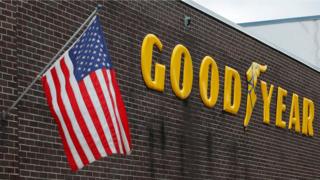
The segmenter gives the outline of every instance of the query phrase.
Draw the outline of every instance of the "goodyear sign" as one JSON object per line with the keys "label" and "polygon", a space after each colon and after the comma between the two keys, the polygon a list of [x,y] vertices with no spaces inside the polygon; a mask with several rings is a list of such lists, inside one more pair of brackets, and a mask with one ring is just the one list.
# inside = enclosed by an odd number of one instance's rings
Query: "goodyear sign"
{"label": "goodyear sign", "polygon": [[[313,128],[314,112],[315,107],[313,101],[304,97],[302,98],[303,104],[302,118],[300,118],[299,101],[300,99],[298,94],[293,93],[291,101],[290,109],[284,104],[283,100],[287,95],[287,91],[279,86],[276,91],[271,83],[268,88],[267,82],[261,80],[260,85],[263,101],[263,123],[270,125],[270,106],[273,94],[277,96],[275,125],[280,128],[294,129],[297,133],[301,133],[307,136],[314,136]],[[191,92],[193,84],[193,68],[191,55],[185,46],[179,44],[174,47],[171,55],[170,70],[170,80],[172,89],[175,95],[182,100],[188,98]],[[166,66],[158,63],[155,64],[155,74],[152,76],[152,57],[154,46],[161,53],[163,46],[159,38],[152,34],[148,34],[144,39],[141,48],[141,70],[144,81],[147,87],[160,92],[164,92]],[[202,101],[206,107],[211,108],[215,106],[219,93],[219,71],[215,60],[209,56],[205,56],[201,63],[199,75],[199,88]],[[237,114],[240,107],[242,94],[241,79],[237,70],[226,65],[224,76],[223,110],[232,114]],[[248,126],[255,104],[257,100],[256,89],[259,75],[267,70],[267,66],[253,62],[246,73],[248,83],[247,92],[246,114],[243,123],[244,127]],[[179,86],[182,57],[184,60],[182,87]],[[287,110],[290,110],[288,125],[281,115]],[[210,82],[210,90],[207,89]]]}

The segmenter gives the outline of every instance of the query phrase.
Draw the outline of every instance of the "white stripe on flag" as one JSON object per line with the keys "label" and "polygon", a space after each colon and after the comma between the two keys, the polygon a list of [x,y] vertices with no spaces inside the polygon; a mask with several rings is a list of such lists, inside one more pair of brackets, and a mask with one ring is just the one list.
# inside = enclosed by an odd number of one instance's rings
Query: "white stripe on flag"
{"label": "white stripe on flag", "polygon": [[114,109],[112,105],[110,96],[109,91],[107,87],[106,82],[103,77],[104,77],[102,70],[102,69],[96,71],[97,77],[102,89],[103,89],[103,94],[107,104],[109,112],[112,122],[116,135],[120,152],[123,153],[122,142],[120,134],[118,124],[117,126],[117,121],[115,115]]}
{"label": "white stripe on flag", "polygon": [[104,136],[105,136],[108,143],[111,151],[112,153],[116,152],[116,151],[109,127],[105,116],[103,111],[102,106],[99,99],[94,86],[90,78],[90,75],[86,77],[83,80],[85,84],[87,91],[94,106],[94,108],[98,116],[99,121],[104,132]]}
{"label": "white stripe on flag", "polygon": [[68,54],[66,55],[65,56],[65,62],[67,67],[70,74],[70,80],[69,78],[70,84],[74,92],[75,97],[78,105],[79,105],[79,108],[88,128],[98,150],[101,156],[106,156],[106,151],[105,151],[100,138],[96,129],[93,123],[89,113],[82,96],[78,85],[77,81],[73,75],[73,65]]}
{"label": "white stripe on flag", "polygon": [[66,109],[67,116],[69,117],[72,127],[81,146],[89,162],[93,162],[95,159],[89,146],[84,136],[76,118],[69,98],[67,92],[66,87],[66,83],[64,75],[59,64],[59,65],[56,66],[57,75],[60,83],[61,89],[61,96],[63,104]]}
{"label": "white stripe on flag", "polygon": [[131,152],[127,138],[127,134],[126,134],[122,125],[122,123],[118,110],[117,101],[116,99],[114,90],[112,81],[110,71],[107,70],[107,74],[109,82],[108,84],[110,87],[111,94],[113,99],[115,110],[115,111],[120,128],[122,136],[121,136],[124,143],[125,148],[127,153]]}
{"label": "white stripe on flag", "polygon": [[50,91],[50,92],[52,99],[52,105],[53,109],[57,115],[58,119],[60,122],[61,126],[66,138],[67,144],[68,145],[74,160],[75,160],[76,165],[78,168],[82,168],[84,166],[76,149],[71,138],[68,130],[61,114],[59,106],[57,102],[57,97],[55,85],[54,86],[52,76],[50,72],[50,71],[47,73],[46,74],[47,81]]}

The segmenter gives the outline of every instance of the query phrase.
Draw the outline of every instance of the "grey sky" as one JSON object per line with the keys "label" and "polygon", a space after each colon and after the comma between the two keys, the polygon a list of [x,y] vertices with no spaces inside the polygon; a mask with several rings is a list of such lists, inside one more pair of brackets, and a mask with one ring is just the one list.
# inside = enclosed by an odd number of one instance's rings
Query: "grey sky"
{"label": "grey sky", "polygon": [[320,15],[320,0],[192,0],[199,4],[228,19],[236,23],[257,21],[274,19],[278,19],[292,17],[296,17],[316,15]]}

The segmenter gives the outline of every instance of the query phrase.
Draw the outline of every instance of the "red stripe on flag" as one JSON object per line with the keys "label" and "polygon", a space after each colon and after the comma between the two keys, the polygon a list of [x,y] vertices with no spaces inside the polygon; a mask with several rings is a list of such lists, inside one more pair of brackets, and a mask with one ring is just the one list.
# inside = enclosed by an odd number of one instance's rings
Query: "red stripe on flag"
{"label": "red stripe on flag", "polygon": [[111,76],[112,82],[115,92],[116,100],[120,117],[122,122],[123,127],[125,131],[126,135],[129,145],[130,149],[132,149],[131,138],[130,134],[130,130],[128,122],[128,120],[124,103],[122,98],[121,95],[120,89],[116,80],[116,77],[115,70],[112,69],[110,72],[111,72]]}
{"label": "red stripe on flag", "polygon": [[120,135],[122,149],[124,154],[126,154],[126,153],[123,141],[121,128],[120,127],[118,118],[116,114],[117,108],[115,108],[115,106],[112,95],[110,88],[110,84],[108,84],[113,82],[109,82],[108,76],[106,71],[107,71],[104,67],[102,70],[104,77],[105,80],[107,85],[109,94],[110,94],[110,98],[112,102],[112,104],[114,111],[117,124],[119,133]]}
{"label": "red stripe on flag", "polygon": [[62,100],[61,93],[61,89],[60,84],[57,73],[55,68],[54,67],[51,71],[53,81],[56,88],[57,94],[57,102],[61,111],[61,113],[63,117],[64,122],[65,122],[69,133],[72,140],[79,155],[84,165],[88,164],[89,162],[86,155],[83,150],[75,133],[68,115]]}
{"label": "red stripe on flag", "polygon": [[94,125],[100,138],[105,150],[107,153],[108,154],[112,154],[110,148],[103,131],[102,126],[99,121],[98,116],[96,112],[94,107],[87,90],[83,78],[82,80],[78,82],[81,93],[86,106],[91,118]]}
{"label": "red stripe on flag", "polygon": [[103,91],[99,81],[97,77],[96,73],[92,73],[91,75],[90,73],[90,77],[99,99],[101,105],[106,118],[106,121],[109,127],[111,134],[114,145],[117,151],[117,153],[120,152],[118,142],[116,133],[111,119],[110,112],[108,108],[106,100],[102,91]]}
{"label": "red stripe on flag", "polygon": [[72,171],[76,171],[78,168],[76,164],[70,149],[68,144],[67,143],[65,135],[63,131],[62,125],[61,124],[53,108],[52,99],[52,98],[49,86],[47,80],[46,76],[45,75],[42,79],[43,88],[46,96],[48,105],[51,112],[58,126],[59,131],[63,145],[65,153]]}
{"label": "red stripe on flag", "polygon": [[70,84],[69,78],[70,80],[70,74],[68,69],[65,63],[64,58],[61,62],[61,69],[65,77],[66,81],[66,89],[69,99],[71,105],[74,112],[76,118],[83,134],[96,160],[97,159],[101,157],[101,156],[93,139],[82,115],[79,107],[75,97],[74,92]]}

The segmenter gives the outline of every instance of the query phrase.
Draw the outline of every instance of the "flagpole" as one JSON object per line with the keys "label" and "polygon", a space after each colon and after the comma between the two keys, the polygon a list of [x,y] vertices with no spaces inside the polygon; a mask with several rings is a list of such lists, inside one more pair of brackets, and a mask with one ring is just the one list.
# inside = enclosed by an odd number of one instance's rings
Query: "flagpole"
{"label": "flagpole", "polygon": [[56,60],[64,50],[83,28],[98,12],[102,7],[102,5],[100,4],[98,4],[95,9],[85,21],[77,30],[69,39],[64,45],[49,62],[38,74],[28,87],[25,88],[25,89],[12,105],[6,110],[8,111],[3,110],[2,113],[1,120],[5,120],[5,119],[12,109],[20,102],[23,97],[31,88],[36,82],[43,74]]}

